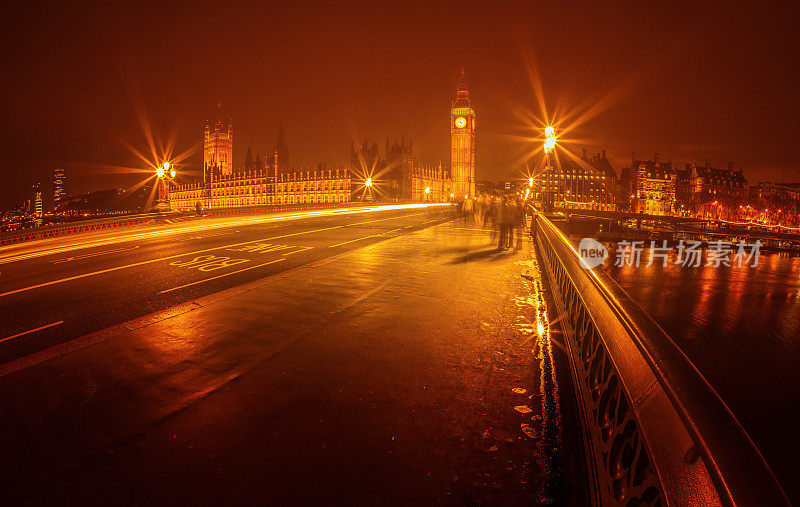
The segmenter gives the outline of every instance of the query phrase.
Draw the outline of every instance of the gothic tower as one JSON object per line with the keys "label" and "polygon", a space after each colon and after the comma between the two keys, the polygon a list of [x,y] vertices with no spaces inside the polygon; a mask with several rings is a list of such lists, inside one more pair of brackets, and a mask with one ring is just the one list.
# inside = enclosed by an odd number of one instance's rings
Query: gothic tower
{"label": "gothic tower", "polygon": [[211,182],[211,174],[231,174],[233,171],[233,128],[231,119],[224,119],[222,115],[221,103],[218,103],[216,119],[214,122],[207,121],[205,125],[204,146],[204,182]]}
{"label": "gothic tower", "polygon": [[468,90],[465,81],[463,67],[461,73],[461,80],[458,87],[456,99],[452,104],[450,115],[451,135],[451,172],[453,192],[458,198],[462,198],[466,195],[475,195],[475,183],[476,151],[475,146],[476,118],[475,111],[471,108]]}
{"label": "gothic tower", "polygon": [[273,169],[275,176],[286,173],[288,172],[289,158],[288,145],[286,139],[286,135],[283,124],[281,119],[274,152],[273,163]]}

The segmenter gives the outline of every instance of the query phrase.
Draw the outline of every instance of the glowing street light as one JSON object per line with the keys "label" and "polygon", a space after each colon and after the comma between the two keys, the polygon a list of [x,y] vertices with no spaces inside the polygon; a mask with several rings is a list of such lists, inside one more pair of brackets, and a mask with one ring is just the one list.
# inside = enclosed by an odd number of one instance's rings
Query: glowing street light
{"label": "glowing street light", "polygon": [[429,187],[425,187],[425,192],[426,194],[430,194],[430,187],[428,186]]}
{"label": "glowing street light", "polygon": [[367,178],[365,182],[365,187],[367,187],[371,188],[373,185],[372,180],[371,178]]}
{"label": "glowing street light", "polygon": [[545,128],[545,136],[546,138],[544,144],[544,149],[546,154],[553,150],[556,144],[557,138],[555,135],[555,130],[553,126],[549,126]]}
{"label": "glowing street light", "polygon": [[531,177],[528,179],[529,187],[533,187],[534,179],[535,178]]}
{"label": "glowing street light", "polygon": [[176,169],[172,168],[169,162],[165,161],[162,166],[157,167],[156,171],[158,191],[158,201],[156,205],[157,209],[167,208],[167,186],[170,180],[175,178],[176,174]]}

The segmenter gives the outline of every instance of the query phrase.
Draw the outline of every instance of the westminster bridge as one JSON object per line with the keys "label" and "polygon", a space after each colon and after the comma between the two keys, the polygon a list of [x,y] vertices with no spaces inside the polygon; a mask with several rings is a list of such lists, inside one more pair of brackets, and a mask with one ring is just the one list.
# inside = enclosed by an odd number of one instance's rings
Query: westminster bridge
{"label": "westminster bridge", "polygon": [[7,242],[0,249],[0,389],[3,498],[10,503],[228,503],[369,503],[681,505],[781,505],[789,502],[762,454],[724,401],[673,340],[606,272],[583,267],[569,239],[544,215],[534,217],[534,236],[521,232],[510,250],[497,249],[490,233],[470,217],[454,216],[450,206],[420,204],[296,210],[238,214],[148,216],[126,222],[102,222]]}

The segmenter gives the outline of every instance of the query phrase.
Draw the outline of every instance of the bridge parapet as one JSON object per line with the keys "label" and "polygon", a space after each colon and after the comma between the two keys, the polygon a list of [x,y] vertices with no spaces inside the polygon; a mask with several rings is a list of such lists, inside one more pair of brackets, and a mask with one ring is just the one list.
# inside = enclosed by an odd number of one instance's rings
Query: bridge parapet
{"label": "bridge parapet", "polygon": [[790,505],[787,497],[759,451],[730,410],[691,362],[659,326],[613,279],[600,269],[585,269],[575,249],[561,231],[540,213],[535,219],[535,241],[541,269],[547,276],[563,330],[577,402],[581,416],[591,500],[600,505]]}

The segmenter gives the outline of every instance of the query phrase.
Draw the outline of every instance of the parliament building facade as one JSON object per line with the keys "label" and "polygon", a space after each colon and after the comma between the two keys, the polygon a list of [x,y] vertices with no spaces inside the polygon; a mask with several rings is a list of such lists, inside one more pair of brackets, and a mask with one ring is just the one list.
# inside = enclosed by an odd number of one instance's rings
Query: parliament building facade
{"label": "parliament building facade", "polygon": [[203,180],[175,186],[170,189],[169,198],[170,209],[177,211],[262,206],[273,206],[303,204],[322,204],[345,203],[351,200],[351,176],[347,167],[326,168],[322,163],[312,170],[290,170],[286,138],[283,126],[279,129],[275,148],[268,161],[262,165],[259,159],[252,161],[249,148],[244,170],[233,171],[233,131],[231,119],[224,119],[219,112],[214,122],[209,122],[205,125]]}
{"label": "parliament building facade", "polygon": [[249,147],[243,169],[235,170],[233,163],[233,122],[222,115],[219,107],[216,119],[205,124],[203,178],[194,182],[170,186],[168,197],[170,209],[176,211],[262,206],[335,204],[353,201],[381,201],[444,202],[475,194],[475,113],[471,108],[462,70],[462,79],[450,112],[451,138],[451,163],[449,168],[440,163],[433,165],[422,165],[415,160],[411,142],[403,140],[390,145],[388,139],[382,154],[375,143],[352,144],[350,165],[329,167],[319,163],[313,170],[290,169],[288,147],[283,125],[279,130],[275,147],[263,164],[258,156],[254,162]]}

